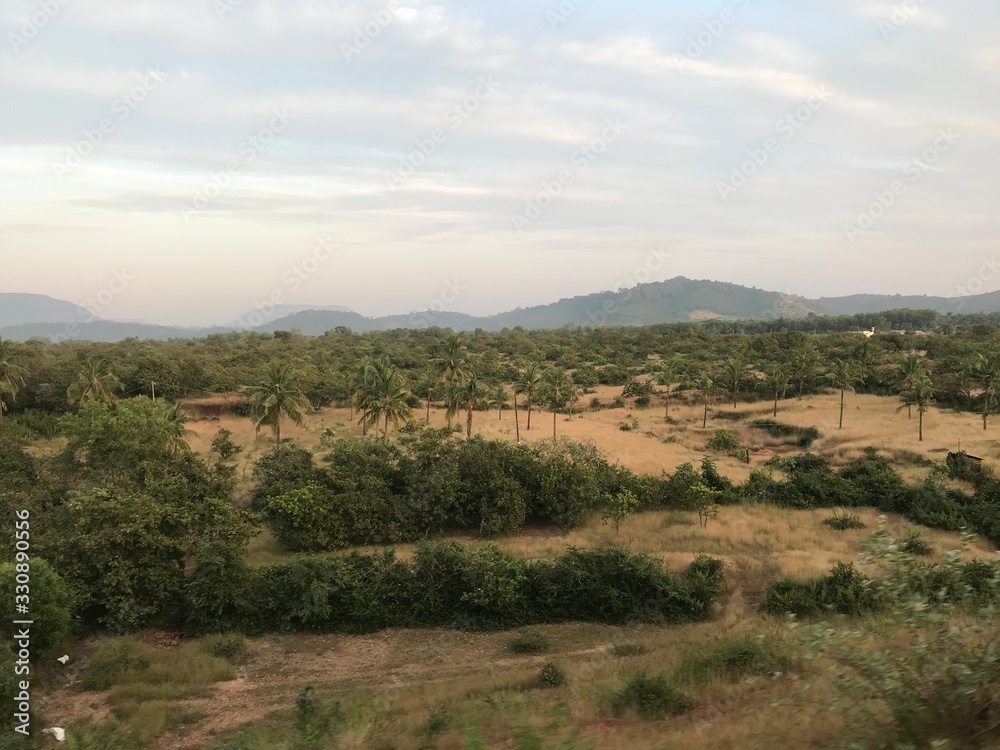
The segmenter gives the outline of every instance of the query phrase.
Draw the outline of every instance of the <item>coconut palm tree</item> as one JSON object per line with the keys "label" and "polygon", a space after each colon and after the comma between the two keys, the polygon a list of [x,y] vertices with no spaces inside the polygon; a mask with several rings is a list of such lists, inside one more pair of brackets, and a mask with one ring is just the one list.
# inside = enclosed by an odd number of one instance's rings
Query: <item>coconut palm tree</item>
{"label": "coconut palm tree", "polygon": [[8,397],[11,403],[15,400],[30,376],[29,371],[17,363],[17,358],[11,342],[0,340],[0,419],[9,407],[4,397]]}
{"label": "coconut palm tree", "polygon": [[275,433],[276,441],[280,446],[281,438],[281,420],[285,416],[298,426],[303,424],[303,413],[309,406],[309,401],[301,387],[297,371],[287,362],[272,361],[267,366],[264,379],[258,384],[248,388],[251,416],[258,430],[265,425],[270,426]]}
{"label": "coconut palm tree", "polygon": [[995,411],[998,388],[1000,384],[1000,354],[996,353],[983,354],[979,353],[972,365],[970,372],[973,382],[980,388],[983,401],[982,417],[984,432],[987,428],[987,421],[989,414]]}
{"label": "coconut palm tree", "polygon": [[779,399],[784,397],[790,381],[791,373],[789,368],[785,365],[781,363],[772,363],[764,368],[764,378],[762,382],[763,387],[769,395],[773,396],[773,416],[777,417],[778,403]]}
{"label": "coconut palm tree", "polygon": [[[457,334],[451,334],[441,344],[441,355],[431,360],[437,371],[439,378],[444,381],[446,388],[449,392],[454,391],[467,374],[471,367],[466,348]],[[449,429],[455,411],[449,409],[446,413]]]}
{"label": "coconut palm tree", "polygon": [[665,420],[669,419],[669,411],[671,390],[678,381],[681,369],[679,363],[674,360],[664,360],[661,364],[655,375],[655,382],[665,389],[662,394],[664,399],[665,409]]}
{"label": "coconut palm tree", "polygon": [[724,381],[732,393],[733,401],[733,408],[737,409],[737,402],[740,388],[749,376],[748,370],[749,364],[746,359],[741,353],[727,359],[723,364],[722,376]]}
{"label": "coconut palm tree", "polygon": [[367,394],[364,400],[370,422],[376,427],[376,436],[379,424],[383,422],[383,440],[388,441],[388,427],[390,420],[398,430],[400,421],[412,418],[412,411],[406,399],[409,395],[403,373],[386,357],[381,357],[371,363],[367,380]]}
{"label": "coconut palm tree", "polygon": [[[925,359],[917,354],[910,354],[903,357],[895,366],[895,381],[902,394],[913,389],[916,384],[928,375]],[[912,418],[912,404],[905,404],[908,409],[908,418]]]}
{"label": "coconut palm tree", "polygon": [[918,438],[921,443],[923,439],[923,416],[928,410],[934,399],[934,391],[931,380],[925,371],[921,376],[915,378],[909,388],[901,393],[902,405],[896,410],[898,411],[905,407],[911,409],[915,406],[918,410]]}
{"label": "coconut palm tree", "polygon": [[525,367],[520,376],[515,384],[515,392],[524,396],[525,400],[523,404],[527,411],[527,422],[526,429],[530,431],[531,427],[531,414],[542,385],[542,370],[540,364],[533,362],[529,362]]}
{"label": "coconut palm tree", "polygon": [[430,413],[431,403],[438,390],[440,379],[436,374],[430,373],[426,373],[418,381],[415,388],[415,393],[425,399],[426,409],[425,423],[430,424]]}
{"label": "coconut palm tree", "polygon": [[466,410],[466,430],[467,438],[472,438],[473,412],[477,402],[487,397],[487,393],[474,370],[467,369],[463,378],[451,389],[448,400],[448,413],[452,416],[462,409]]}
{"label": "coconut palm tree", "polygon": [[502,384],[498,384],[489,391],[488,400],[490,407],[498,410],[498,421],[502,421],[502,415],[503,409],[509,404],[509,398],[506,389]]}
{"label": "coconut palm tree", "polygon": [[819,358],[815,350],[810,347],[806,347],[794,356],[791,363],[791,379],[798,384],[798,400],[802,400],[803,395],[804,385],[816,376],[819,363]]}
{"label": "coconut palm tree", "polygon": [[93,358],[86,361],[84,368],[78,373],[76,381],[70,385],[67,391],[67,399],[71,405],[80,405],[92,401],[100,402],[112,407],[117,401],[117,394],[122,391],[123,385],[110,369],[105,362],[99,359]]}
{"label": "coconut palm tree", "polygon": [[170,448],[173,453],[180,451],[188,451],[191,449],[184,438],[195,433],[191,430],[186,428],[186,424],[192,421],[191,417],[186,414],[180,404],[167,405],[164,411],[164,417],[168,427],[168,435]]}
{"label": "coconut palm tree", "polygon": [[557,428],[556,417],[559,410],[564,408],[578,397],[578,390],[564,370],[555,367],[547,369],[542,375],[538,397],[552,410],[553,420],[553,436],[555,439]]}
{"label": "coconut palm tree", "polygon": [[832,360],[830,368],[825,377],[832,385],[840,391],[840,417],[838,430],[843,428],[843,422],[845,395],[846,391],[854,391],[856,385],[863,381],[863,377],[858,367],[855,363],[836,358]]}
{"label": "coconut palm tree", "polygon": [[714,395],[718,388],[715,376],[711,373],[707,371],[703,371],[697,378],[694,383],[694,387],[700,394],[703,400],[704,411],[703,414],[703,429],[707,427],[707,420],[710,400]]}

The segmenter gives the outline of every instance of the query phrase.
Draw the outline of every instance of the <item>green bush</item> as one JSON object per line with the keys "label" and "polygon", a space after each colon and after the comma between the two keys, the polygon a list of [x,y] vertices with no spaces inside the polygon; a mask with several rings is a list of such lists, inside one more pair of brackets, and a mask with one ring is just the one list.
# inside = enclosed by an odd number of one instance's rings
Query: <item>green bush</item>
{"label": "green bush", "polygon": [[770,674],[787,669],[793,661],[787,653],[785,644],[760,638],[751,640],[747,639],[727,640],[707,647],[685,657],[678,668],[674,678],[680,682],[685,683],[706,682],[716,678],[737,679],[753,676]]}
{"label": "green bush", "polygon": [[911,530],[901,543],[901,547],[903,551],[909,554],[917,556],[931,556],[934,552],[934,546],[929,542],[917,531]]}
{"label": "green bush", "polygon": [[804,427],[782,424],[770,419],[763,419],[750,422],[748,426],[765,432],[772,437],[782,439],[791,444],[804,449],[808,449],[817,440],[822,436],[815,427]]}
{"label": "green bush", "polygon": [[821,522],[827,526],[839,531],[864,529],[866,525],[857,515],[843,512],[829,518],[825,519]]}
{"label": "green bush", "polygon": [[802,618],[831,612],[848,615],[863,615],[876,611],[880,606],[871,580],[861,574],[850,564],[838,563],[828,576],[808,581],[783,580],[772,585],[766,593],[764,609],[771,614],[780,615],[793,614]]}
{"label": "green bush", "polygon": [[708,447],[709,449],[729,455],[733,455],[740,451],[742,447],[736,434],[728,430],[722,429],[717,429],[713,437],[709,440]]}
{"label": "green bush", "polygon": [[620,716],[630,709],[634,709],[640,718],[647,720],[660,720],[685,713],[693,708],[694,704],[693,700],[678,690],[662,675],[650,675],[643,671],[631,677],[611,698],[611,709],[616,716]]}
{"label": "green bush", "polygon": [[543,634],[536,630],[527,630],[520,633],[508,642],[507,649],[513,653],[520,654],[532,654],[546,652],[550,647],[550,643],[548,638]]}
{"label": "green bush", "polygon": [[241,634],[230,633],[207,637],[201,645],[207,652],[237,665],[245,662],[249,654],[245,639]]}
{"label": "green bush", "polygon": [[550,662],[543,666],[538,678],[538,685],[543,688],[554,688],[563,686],[566,682],[566,675],[564,670],[554,663]]}
{"label": "green bush", "polygon": [[[31,642],[32,661],[36,664],[40,658],[50,656],[52,651],[61,646],[68,636],[71,614],[71,598],[68,588],[62,579],[44,559],[34,558],[28,562],[0,564],[0,590],[6,602],[15,603],[15,592],[18,588],[18,576],[26,576],[30,582],[25,586],[30,596]],[[18,627],[8,618],[0,622],[0,633],[6,639],[10,640]]]}

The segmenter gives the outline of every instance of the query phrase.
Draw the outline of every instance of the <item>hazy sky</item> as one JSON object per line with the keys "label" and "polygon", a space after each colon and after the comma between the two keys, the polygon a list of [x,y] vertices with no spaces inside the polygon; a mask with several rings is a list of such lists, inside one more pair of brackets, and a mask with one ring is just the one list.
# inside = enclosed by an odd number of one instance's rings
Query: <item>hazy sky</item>
{"label": "hazy sky", "polygon": [[482,314],[679,275],[715,279],[813,296],[866,292],[948,294],[972,282],[971,292],[1000,288],[996,255],[1000,224],[1000,5],[994,0],[721,0],[446,1],[218,0],[3,0],[0,15],[0,290],[42,293],[80,303],[105,291],[102,317],[186,324],[228,321],[271,296],[283,302],[345,305],[370,316],[437,307]]}

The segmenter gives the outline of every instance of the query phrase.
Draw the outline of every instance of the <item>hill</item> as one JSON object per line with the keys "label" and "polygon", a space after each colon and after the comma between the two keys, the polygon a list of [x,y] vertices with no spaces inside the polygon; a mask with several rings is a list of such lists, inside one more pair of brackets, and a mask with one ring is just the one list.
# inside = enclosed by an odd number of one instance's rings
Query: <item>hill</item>
{"label": "hill", "polygon": [[39,337],[66,336],[66,323],[78,323],[77,339],[110,342],[132,337],[146,339],[196,338],[251,328],[263,332],[296,329],[307,335],[319,335],[342,326],[357,332],[438,326],[461,331],[475,330],[498,331],[505,328],[550,329],[572,326],[628,326],[716,319],[744,319],[801,318],[810,315],[851,315],[901,309],[931,310],[943,314],[1000,312],[1000,291],[962,298],[888,295],[855,295],[811,300],[797,296],[721,282],[680,278],[639,285],[633,288],[561,299],[557,302],[481,317],[455,312],[420,311],[402,315],[368,318],[345,307],[286,305],[271,311],[266,322],[250,327],[265,316],[251,311],[229,325],[195,328],[109,321],[79,322],[93,316],[73,304],[38,295],[0,294],[0,337],[17,340]]}

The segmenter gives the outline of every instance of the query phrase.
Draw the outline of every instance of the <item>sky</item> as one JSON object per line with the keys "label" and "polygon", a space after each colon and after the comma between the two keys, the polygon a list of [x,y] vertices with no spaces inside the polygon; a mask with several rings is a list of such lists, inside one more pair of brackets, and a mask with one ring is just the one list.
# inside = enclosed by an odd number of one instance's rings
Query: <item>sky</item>
{"label": "sky", "polygon": [[273,303],[346,306],[368,316],[431,309],[486,314],[678,276],[719,280],[813,297],[860,293],[953,295],[999,289],[997,183],[1000,159],[1000,5],[994,0],[671,0],[523,0],[450,2],[413,0],[36,0],[3,0],[0,20],[0,291],[40,293],[81,304],[105,318],[186,325],[222,323]]}

